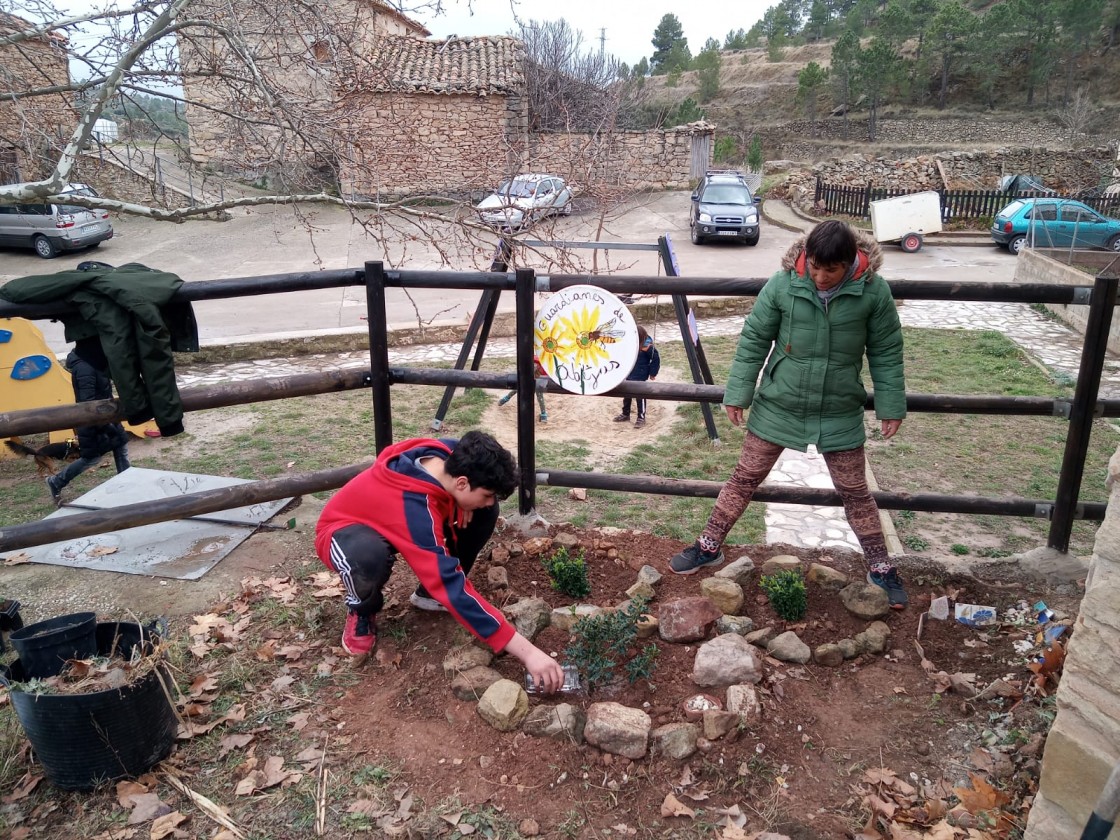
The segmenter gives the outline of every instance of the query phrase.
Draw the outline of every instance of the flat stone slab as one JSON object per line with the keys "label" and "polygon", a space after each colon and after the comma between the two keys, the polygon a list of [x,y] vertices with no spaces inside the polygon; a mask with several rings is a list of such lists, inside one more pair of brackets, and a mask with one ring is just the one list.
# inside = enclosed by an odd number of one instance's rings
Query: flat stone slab
{"label": "flat stone slab", "polygon": [[[258,525],[268,520],[292,500],[288,498],[193,517],[103,533],[24,549],[32,562],[107,571],[188,580],[199,579],[252,534]],[[54,512],[48,518],[68,516],[163,498],[170,498],[245,483],[242,479],[131,467]]]}

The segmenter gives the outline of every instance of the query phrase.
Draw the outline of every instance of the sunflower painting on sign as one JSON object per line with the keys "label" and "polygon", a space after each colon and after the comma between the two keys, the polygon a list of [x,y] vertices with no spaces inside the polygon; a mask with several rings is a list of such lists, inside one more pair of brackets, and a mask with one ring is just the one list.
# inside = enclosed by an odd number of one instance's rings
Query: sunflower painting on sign
{"label": "sunflower painting on sign", "polygon": [[625,305],[613,294],[595,286],[579,285],[556,292],[547,299],[538,312],[535,328],[535,349],[541,364],[550,378],[566,390],[578,394],[600,394],[608,392],[625,380],[633,366],[638,352],[637,325]]}

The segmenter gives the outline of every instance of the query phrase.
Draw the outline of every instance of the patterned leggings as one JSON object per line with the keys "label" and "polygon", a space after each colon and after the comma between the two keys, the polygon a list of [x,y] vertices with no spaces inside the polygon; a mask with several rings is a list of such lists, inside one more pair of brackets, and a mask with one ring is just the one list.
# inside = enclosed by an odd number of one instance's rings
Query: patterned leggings
{"label": "patterned leggings", "polygon": [[[770,472],[783,450],[783,446],[766,441],[747,431],[740,458],[732,474],[721,490],[700,540],[704,550],[715,550],[721,545],[752,499],[754,493]],[[822,453],[833,483],[841,496],[847,519],[863,550],[868,564],[890,563],[877,507],[866,483],[864,446],[850,450]]]}

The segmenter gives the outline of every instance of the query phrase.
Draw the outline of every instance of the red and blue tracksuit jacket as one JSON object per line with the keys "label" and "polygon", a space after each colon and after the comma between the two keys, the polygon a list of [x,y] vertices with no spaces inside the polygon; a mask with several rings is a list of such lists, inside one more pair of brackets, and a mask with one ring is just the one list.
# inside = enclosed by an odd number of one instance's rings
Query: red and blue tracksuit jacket
{"label": "red and blue tracksuit jacket", "polygon": [[317,554],[324,564],[333,569],[330,559],[331,538],[337,529],[356,524],[366,525],[379,533],[409,565],[426,591],[444,606],[459,623],[496,652],[502,651],[515,634],[515,630],[502,613],[477,592],[446,542],[445,531],[448,526],[462,526],[463,513],[440,483],[418,464],[420,459],[435,456],[447,459],[457,440],[421,439],[404,440],[383,450],[371,468],[361,473],[339,490],[325,505],[317,525],[315,545]]}

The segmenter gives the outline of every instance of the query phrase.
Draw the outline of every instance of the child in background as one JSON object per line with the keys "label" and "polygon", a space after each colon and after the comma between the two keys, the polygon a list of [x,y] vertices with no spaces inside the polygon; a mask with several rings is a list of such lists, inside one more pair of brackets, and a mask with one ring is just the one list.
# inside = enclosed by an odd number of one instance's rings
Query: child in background
{"label": "child in background", "polygon": [[[633,369],[627,377],[627,381],[651,381],[655,380],[660,368],[660,358],[659,353],[644,327],[638,325],[639,349]],[[646,420],[647,400],[643,398],[636,398],[637,408],[637,418],[634,424],[635,429],[644,427]],[[629,422],[631,411],[631,397],[624,397],[623,401],[622,412],[614,418],[614,422]]]}
{"label": "child in background", "polygon": [[[548,418],[543,391],[537,389],[536,394],[537,401],[540,411],[538,420],[543,423],[548,423]],[[534,356],[535,371],[538,378],[543,377],[547,377],[547,373],[544,369],[540,362],[539,357]],[[505,405],[517,394],[516,390],[511,390],[497,402],[499,406]]]}

